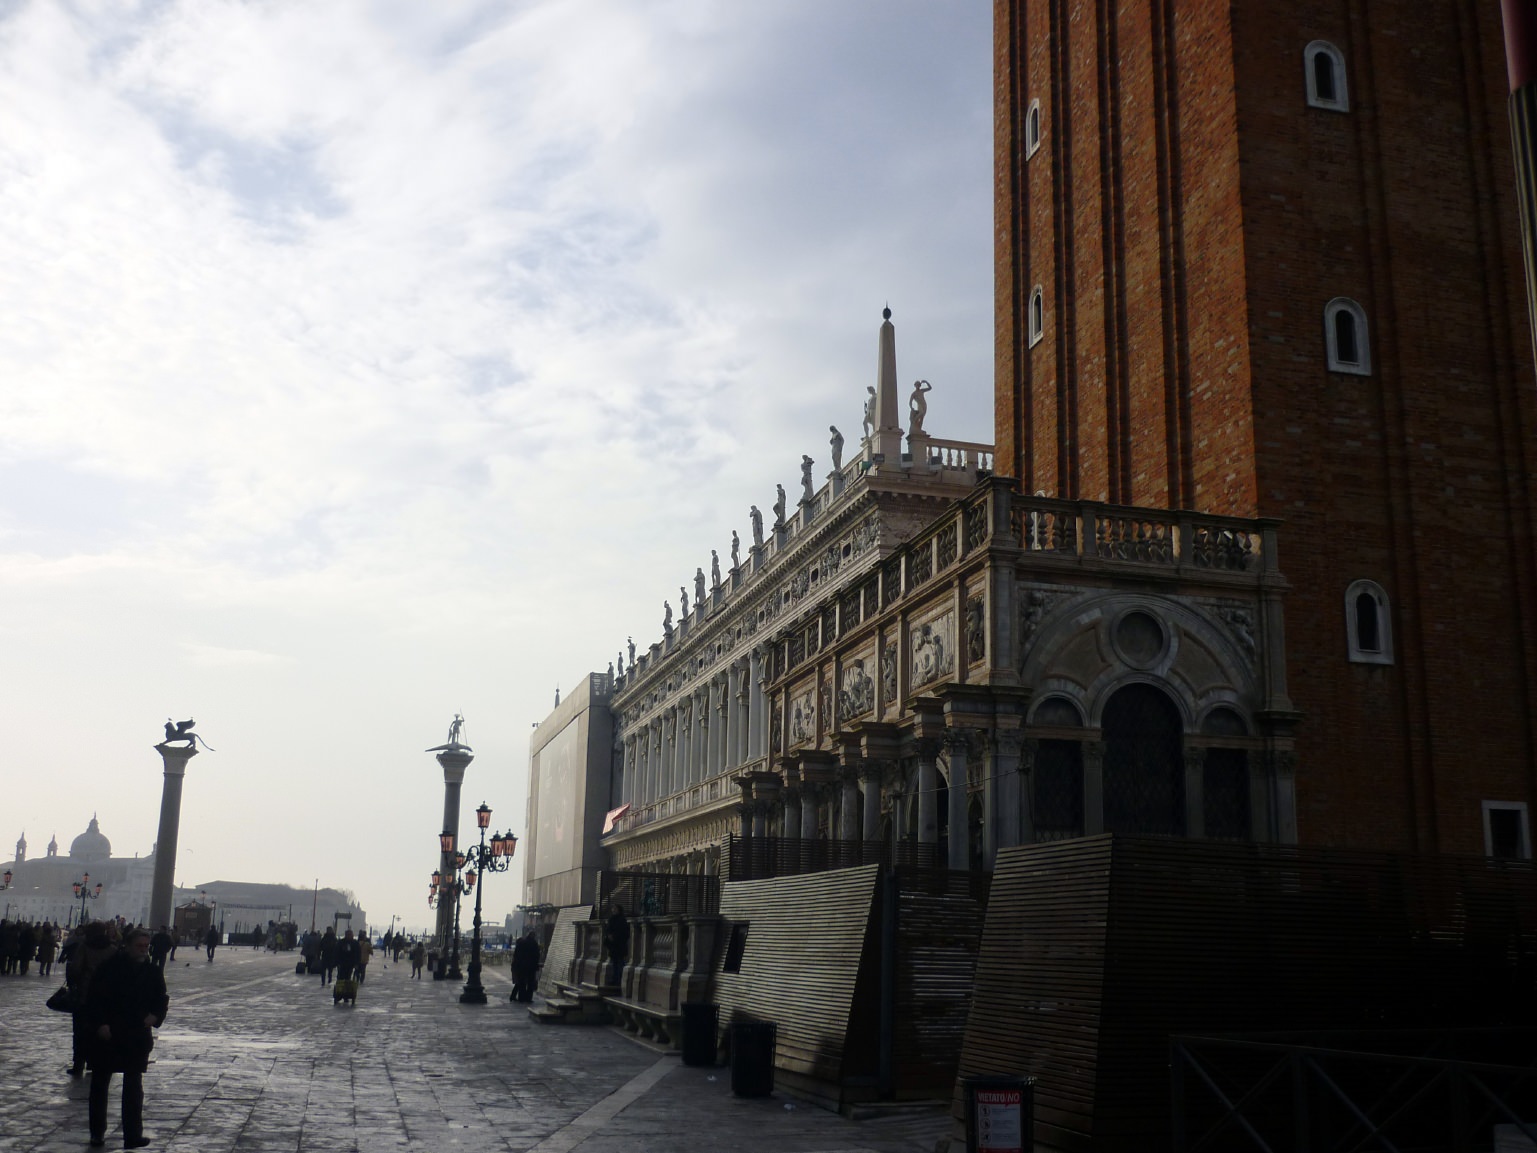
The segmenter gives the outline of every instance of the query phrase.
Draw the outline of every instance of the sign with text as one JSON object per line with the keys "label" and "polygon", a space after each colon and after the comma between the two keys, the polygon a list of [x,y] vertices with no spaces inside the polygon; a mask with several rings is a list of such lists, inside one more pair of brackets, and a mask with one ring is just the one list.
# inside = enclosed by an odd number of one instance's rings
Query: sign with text
{"label": "sign with text", "polygon": [[975,1094],[977,1153],[1021,1153],[1023,1148],[1022,1117],[1023,1092],[1019,1089],[978,1089]]}

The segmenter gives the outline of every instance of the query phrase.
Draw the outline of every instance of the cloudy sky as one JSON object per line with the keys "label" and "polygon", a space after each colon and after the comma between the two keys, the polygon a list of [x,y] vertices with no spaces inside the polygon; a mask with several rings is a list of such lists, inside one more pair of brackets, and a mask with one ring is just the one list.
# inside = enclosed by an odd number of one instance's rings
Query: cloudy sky
{"label": "cloudy sky", "polygon": [[[659,636],[664,601],[747,526],[747,508],[797,484],[802,452],[829,466],[827,425],[837,423],[855,448],[883,304],[893,308],[901,378],[933,381],[928,428],[943,438],[991,441],[990,5],[933,0],[532,0],[486,3],[0,1],[0,842],[70,840],[97,813],[118,854],[147,853],[156,833],[163,720],[193,716],[215,750],[191,762],[183,804],[178,881],[266,880],[353,888],[374,921],[422,924],[442,801],[441,773],[428,753],[460,710],[475,754],[463,798],[524,833],[528,734],[562,689],[610,663],[630,634],[643,647]],[[485,909],[495,921],[522,899],[519,877],[491,879]]]}

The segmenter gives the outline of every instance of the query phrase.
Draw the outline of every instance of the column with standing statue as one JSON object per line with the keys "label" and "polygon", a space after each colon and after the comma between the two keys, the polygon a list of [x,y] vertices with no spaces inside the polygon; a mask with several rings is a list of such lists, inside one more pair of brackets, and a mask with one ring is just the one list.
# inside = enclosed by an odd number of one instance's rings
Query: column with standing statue
{"label": "column with standing statue", "polygon": [[[447,743],[426,750],[437,754],[436,758],[443,771],[445,798],[442,832],[451,835],[456,845],[458,837],[461,788],[466,769],[473,759],[472,749],[460,740],[465,719],[457,712],[450,727]],[[455,903],[445,900],[438,903],[436,933],[441,959],[435,979],[463,979],[457,967],[457,950],[451,947],[455,944]],[[445,879],[457,875],[456,852],[450,849],[443,849],[440,870]]]}

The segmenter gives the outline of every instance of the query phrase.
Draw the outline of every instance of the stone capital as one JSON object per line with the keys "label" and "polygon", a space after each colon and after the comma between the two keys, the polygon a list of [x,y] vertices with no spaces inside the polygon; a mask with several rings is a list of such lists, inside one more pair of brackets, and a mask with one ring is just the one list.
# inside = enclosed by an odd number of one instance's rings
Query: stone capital
{"label": "stone capital", "polygon": [[165,776],[185,776],[187,761],[199,752],[194,745],[171,745],[163,742],[154,746],[162,757]]}

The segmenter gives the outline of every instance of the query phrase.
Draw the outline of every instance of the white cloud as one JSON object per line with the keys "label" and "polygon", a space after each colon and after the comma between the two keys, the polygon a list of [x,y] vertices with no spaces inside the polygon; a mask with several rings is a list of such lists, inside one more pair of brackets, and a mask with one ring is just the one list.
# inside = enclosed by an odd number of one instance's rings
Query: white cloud
{"label": "white cloud", "polygon": [[[482,756],[474,768],[500,812],[522,809],[527,732],[561,684],[607,664],[628,634],[648,643],[675,591],[781,482],[793,487],[802,451],[826,463],[829,421],[854,442],[882,304],[894,307],[902,373],[935,381],[930,424],[941,436],[991,439],[990,53],[986,10],[918,3],[635,4],[609,0],[464,5],[185,2],[147,5],[18,3],[0,24],[0,596],[0,684],[25,720],[8,733],[16,820],[67,828],[54,789],[31,785],[25,766],[59,756],[51,733],[70,732],[75,795],[136,770],[163,716],[195,712],[220,750],[188,780],[195,861],[223,875],[314,877],[357,888],[377,914],[431,857],[416,816],[430,807],[434,767],[419,754],[456,708],[468,714]],[[366,879],[335,845],[336,806],[371,837],[399,839],[400,857]],[[156,789],[102,818],[119,844],[149,848]],[[203,836],[233,815],[269,818],[289,838]]]}

